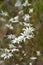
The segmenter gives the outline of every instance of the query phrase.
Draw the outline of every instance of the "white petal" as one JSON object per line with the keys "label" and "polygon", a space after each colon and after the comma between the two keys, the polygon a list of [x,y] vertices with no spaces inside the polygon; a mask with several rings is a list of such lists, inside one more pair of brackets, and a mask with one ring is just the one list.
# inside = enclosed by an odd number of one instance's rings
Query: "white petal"
{"label": "white petal", "polygon": [[33,60],[37,59],[37,57],[30,57],[31,60]]}
{"label": "white petal", "polygon": [[41,55],[40,51],[36,51],[38,57],[39,56]]}

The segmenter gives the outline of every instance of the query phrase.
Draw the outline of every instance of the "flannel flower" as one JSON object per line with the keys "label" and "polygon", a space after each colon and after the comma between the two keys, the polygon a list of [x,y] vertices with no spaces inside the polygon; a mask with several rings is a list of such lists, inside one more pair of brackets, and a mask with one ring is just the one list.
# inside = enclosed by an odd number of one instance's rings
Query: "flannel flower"
{"label": "flannel flower", "polygon": [[[2,10],[0,14],[2,16],[1,21],[5,21],[5,25],[4,25],[6,29],[8,29],[9,30],[10,29],[11,31],[14,31],[15,29],[17,27],[18,28],[19,25],[21,26],[19,28],[21,28],[21,30],[22,32],[20,32],[20,35],[17,36],[15,32],[12,34],[12,33],[5,35],[7,37],[7,39],[9,39],[10,41],[8,45],[8,48],[1,49],[2,52],[2,54],[1,54],[1,58],[3,58],[5,60],[8,59],[13,56],[13,53],[16,54],[16,52],[19,53],[21,52],[25,58],[27,54],[24,50],[20,51],[20,49],[22,48],[22,44],[21,43],[23,43],[24,40],[24,43],[25,43],[26,39],[31,39],[31,38],[34,38],[34,34],[33,31],[35,31],[35,28],[33,27],[33,24],[30,23],[30,18],[33,17],[29,14],[33,12],[33,8],[27,10],[29,10],[29,12],[28,13],[24,13],[24,9],[22,9],[31,6],[31,4],[28,2],[28,0],[25,0],[25,2],[24,3],[21,3],[21,0],[16,0],[15,4],[14,4],[14,7],[19,10],[18,11],[16,15],[10,18],[9,18],[9,15],[8,12],[5,11],[5,12]],[[31,60],[34,60],[37,59],[36,57],[30,57]],[[40,55],[40,52],[36,52],[37,55]],[[7,19],[5,19],[6,17],[8,17],[8,22],[6,21]],[[20,58],[20,62],[23,58]],[[18,26],[16,24],[19,24]],[[17,56],[20,56],[17,54]],[[32,65],[32,63],[29,64]],[[16,44],[18,45],[16,46]],[[17,23],[15,24],[15,23]],[[14,27],[16,27],[14,28]],[[17,33],[19,33],[17,32]],[[4,18],[5,17],[5,18]],[[7,22],[7,23],[6,23]],[[14,26],[13,26],[14,25]],[[21,28],[22,27],[22,28]],[[17,30],[17,29],[16,29]]]}

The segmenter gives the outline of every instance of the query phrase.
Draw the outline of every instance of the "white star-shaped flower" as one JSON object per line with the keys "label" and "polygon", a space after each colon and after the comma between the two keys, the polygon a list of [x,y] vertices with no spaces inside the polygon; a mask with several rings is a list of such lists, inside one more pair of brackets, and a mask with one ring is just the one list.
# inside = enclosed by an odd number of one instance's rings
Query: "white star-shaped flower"
{"label": "white star-shaped flower", "polygon": [[15,4],[15,7],[19,7],[17,8],[22,9],[22,5],[20,0],[17,0]]}
{"label": "white star-shaped flower", "polygon": [[12,44],[9,44],[9,48],[12,49],[17,47]]}
{"label": "white star-shaped flower", "polygon": [[33,13],[33,8],[31,8],[30,10],[29,8],[29,13]]}
{"label": "white star-shaped flower", "polygon": [[19,21],[19,16],[15,16],[14,18],[9,19],[9,22],[16,23],[20,22]]}
{"label": "white star-shaped flower", "polygon": [[10,24],[5,24],[5,28],[6,27],[10,29],[13,29],[13,26]]}
{"label": "white star-shaped flower", "polygon": [[28,0],[24,0],[26,1],[21,5],[24,6],[30,6],[32,4],[28,3]]}
{"label": "white star-shaped flower", "polygon": [[3,53],[1,56],[1,58],[3,58],[5,59],[3,60],[8,59],[14,55],[11,53]]}
{"label": "white star-shaped flower", "polygon": [[27,21],[25,22],[29,21],[29,20],[31,16],[29,14],[25,14],[23,17],[24,21]]}
{"label": "white star-shaped flower", "polygon": [[4,16],[8,16],[8,12],[5,11],[4,13],[3,9],[0,14],[0,15]]}
{"label": "white star-shaped flower", "polygon": [[23,15],[24,14],[23,10],[21,10],[17,13],[20,15]]}
{"label": "white star-shaped flower", "polygon": [[7,34],[8,39],[15,39],[16,36],[12,34],[8,35]]}

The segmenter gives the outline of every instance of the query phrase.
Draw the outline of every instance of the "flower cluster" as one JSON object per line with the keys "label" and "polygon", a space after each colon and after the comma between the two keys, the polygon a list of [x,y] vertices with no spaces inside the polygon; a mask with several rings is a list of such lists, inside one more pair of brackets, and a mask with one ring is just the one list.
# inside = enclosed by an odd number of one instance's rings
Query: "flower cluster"
{"label": "flower cluster", "polygon": [[[27,15],[27,13],[24,13],[24,11],[23,7],[26,7],[24,8],[31,6],[31,4],[27,1],[29,0],[25,0],[25,1],[22,5],[20,0],[17,0],[14,6],[18,8],[18,10],[19,10],[17,15],[9,19],[8,18],[8,23],[6,24],[5,22],[5,26],[4,24],[5,28],[9,28],[11,30],[15,29],[14,28],[12,24],[16,24],[14,23],[21,25],[22,27],[22,29],[23,33],[22,31],[18,37],[14,34],[12,34],[6,35],[7,38],[11,40],[11,44],[9,44],[9,49],[4,48],[6,49],[2,50],[5,51],[1,54],[1,58],[3,58],[5,59],[3,60],[8,59],[13,56],[13,52],[16,52],[14,51],[19,52],[19,49],[15,46],[13,45],[17,43],[19,46],[19,48],[23,48],[22,47],[20,44],[21,41],[21,44],[23,40],[25,42],[26,39],[30,39],[34,37],[33,31],[35,30],[33,26],[34,25],[30,23],[30,17],[31,19],[30,13],[34,12],[33,11],[33,8],[30,8]],[[7,12],[5,12],[1,11],[0,15],[6,17],[7,16],[8,17],[9,16]],[[22,54],[23,53],[25,57],[26,55],[26,54],[23,50]],[[7,21],[3,18],[1,18],[2,21]],[[37,59],[35,57],[33,58],[33,56],[31,59]],[[37,52],[37,55],[39,55],[39,52]],[[32,65],[31,62],[30,65]],[[21,21],[20,19],[21,17]],[[23,21],[22,22],[22,20],[23,20]]]}
{"label": "flower cluster", "polygon": [[21,33],[21,36],[17,37],[11,41],[13,42],[11,43],[15,43],[13,44],[21,42],[24,40],[24,43],[26,38],[29,39],[33,38],[35,36],[33,34],[34,28],[30,26],[32,25],[24,22],[25,29],[24,27],[23,29],[23,33]]}

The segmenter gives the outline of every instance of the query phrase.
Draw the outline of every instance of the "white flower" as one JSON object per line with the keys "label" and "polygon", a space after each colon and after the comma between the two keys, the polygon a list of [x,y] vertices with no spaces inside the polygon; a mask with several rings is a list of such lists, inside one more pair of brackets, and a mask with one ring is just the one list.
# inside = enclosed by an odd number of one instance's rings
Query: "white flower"
{"label": "white flower", "polygon": [[31,35],[27,35],[27,37],[25,38],[30,39],[34,37],[31,33]]}
{"label": "white flower", "polygon": [[33,13],[33,8],[31,8],[30,10],[29,8],[29,13]]}
{"label": "white flower", "polygon": [[24,6],[30,6],[32,4],[28,3],[28,0],[25,0],[25,3],[21,4]]}
{"label": "white flower", "polygon": [[40,51],[36,51],[38,57],[39,56],[41,55]]}
{"label": "white flower", "polygon": [[14,20],[10,22],[14,23],[18,23],[20,21],[16,20]]}
{"label": "white flower", "polygon": [[14,55],[10,53],[3,53],[1,56],[1,58],[3,58],[5,59],[3,60],[8,59]]}
{"label": "white flower", "polygon": [[30,62],[29,65],[32,65],[32,62]]}
{"label": "white flower", "polygon": [[24,30],[24,32],[20,34],[25,37],[24,38],[23,37],[24,43],[26,38],[29,39],[33,38],[34,35],[33,34],[34,28],[29,27],[30,28],[27,27],[22,29]]}
{"label": "white flower", "polygon": [[10,24],[5,24],[5,28],[6,27],[10,29],[13,29],[13,26]]}
{"label": "white flower", "polygon": [[29,27],[30,26],[31,28],[32,24],[24,22],[23,23],[25,27]]}
{"label": "white flower", "polygon": [[6,36],[10,39],[15,39],[16,36],[11,34]]}
{"label": "white flower", "polygon": [[18,38],[16,38],[10,42],[14,43],[12,44],[18,43],[19,45],[19,41]]}
{"label": "white flower", "polygon": [[22,36],[20,36],[18,37],[11,41],[11,42],[15,44],[16,43],[18,43],[18,45],[20,41],[21,43],[24,37]]}
{"label": "white flower", "polygon": [[21,10],[17,13],[20,15],[23,15],[23,13],[24,15],[23,10]]}
{"label": "white flower", "polygon": [[8,20],[13,23],[18,23],[19,22],[18,18],[19,20],[19,16],[15,16],[15,17]]}
{"label": "white flower", "polygon": [[24,32],[24,35],[28,35],[33,32],[27,27],[22,29],[24,30],[23,34]]}
{"label": "white flower", "polygon": [[1,11],[0,15],[4,16],[8,16],[8,12],[5,12]]}
{"label": "white flower", "polygon": [[24,56],[26,56],[26,53],[24,53]]}
{"label": "white flower", "polygon": [[15,39],[11,41],[14,45],[17,41],[16,37]]}
{"label": "white flower", "polygon": [[29,27],[30,32],[31,31],[34,31],[34,28],[33,27]]}
{"label": "white flower", "polygon": [[22,41],[24,37],[23,36],[19,36],[18,39],[19,42],[23,42]]}
{"label": "white flower", "polygon": [[[19,14],[14,17],[9,19],[9,20],[9,24],[6,24],[5,23],[5,28],[14,29],[12,25],[13,24],[10,24],[11,23],[15,24],[13,23],[16,23],[21,25],[25,28],[22,28],[22,31],[24,32],[20,33],[21,35],[17,37],[14,35],[13,34],[7,35],[7,38],[9,38],[13,44],[9,44],[9,48],[7,49],[8,48],[2,49],[0,49],[3,53],[2,52],[1,58],[3,58],[5,59],[3,60],[8,59],[13,56],[13,52],[19,52],[21,50],[17,49],[20,48],[22,48],[22,45],[20,45],[23,40],[25,42],[26,39],[30,39],[33,38],[34,34],[33,36],[34,27],[33,29],[32,24],[26,22],[29,22],[29,20],[31,16],[30,17],[29,13],[32,13],[33,12],[33,8],[30,9],[28,13],[28,14],[24,14],[24,12],[23,7],[27,7],[31,5],[28,1],[29,0],[24,0],[26,1],[22,4],[21,5],[21,0],[16,0],[16,4],[15,2],[14,7],[16,7],[16,10],[17,8],[19,12],[17,13]],[[4,11],[6,12],[2,11],[1,11],[0,15],[4,17],[4,16],[8,16],[8,12]],[[21,51],[23,55],[26,56],[28,54],[24,52],[26,51],[22,50],[24,51]],[[33,60],[37,59],[37,57],[30,57],[31,60]],[[22,18],[25,22],[20,21],[19,18],[21,17],[22,17]],[[6,21],[6,19],[2,18],[0,18],[1,21]],[[40,54],[40,52],[38,51],[36,51],[38,57]],[[16,42],[18,45],[18,47],[19,48],[16,47],[15,44]],[[20,62],[22,59],[24,58],[20,58]],[[31,65],[32,65],[32,63],[28,63]],[[18,53],[17,56],[19,56]],[[17,63],[16,65],[18,65]],[[20,16],[20,15],[21,15],[22,16]],[[20,43],[20,44],[19,45],[19,43]]]}
{"label": "white flower", "polygon": [[36,60],[38,58],[36,57],[30,57],[31,60]]}
{"label": "white flower", "polygon": [[28,24],[28,25],[25,23],[24,23],[26,27],[26,28],[21,29],[23,30],[23,33],[19,33],[22,35],[20,36],[19,36],[12,40],[11,42],[15,44],[16,43],[20,44],[18,43],[24,41],[25,43],[26,38],[29,39],[33,38],[34,37],[33,33],[34,29],[32,26],[32,24]]}
{"label": "white flower", "polygon": [[1,58],[5,57],[6,55],[6,53],[3,53],[1,56]]}
{"label": "white flower", "polygon": [[8,27],[13,30],[13,26],[11,25]]}
{"label": "white flower", "polygon": [[15,7],[17,7],[21,6],[21,2],[19,0],[15,3]]}
{"label": "white flower", "polygon": [[5,53],[8,52],[9,54],[10,50],[6,48],[5,50],[4,48]]}
{"label": "white flower", "polygon": [[19,49],[14,49],[16,48],[12,49],[11,50],[12,53],[16,51],[17,51],[18,53]]}
{"label": "white flower", "polygon": [[12,48],[16,48],[17,47],[12,44],[9,44],[9,48],[12,49]]}
{"label": "white flower", "polygon": [[27,21],[25,22],[29,21],[29,20],[31,16],[29,14],[25,14],[23,17],[24,21]]}
{"label": "white flower", "polygon": [[4,59],[8,58],[8,59],[14,55],[10,53],[8,53],[8,56],[6,53],[6,57],[5,55]]}
{"label": "white flower", "polygon": [[15,7],[19,7],[17,8],[22,9],[22,5],[20,0],[17,0],[15,4]]}
{"label": "white flower", "polygon": [[26,56],[26,54],[24,50],[21,52],[25,55],[23,56]]}

